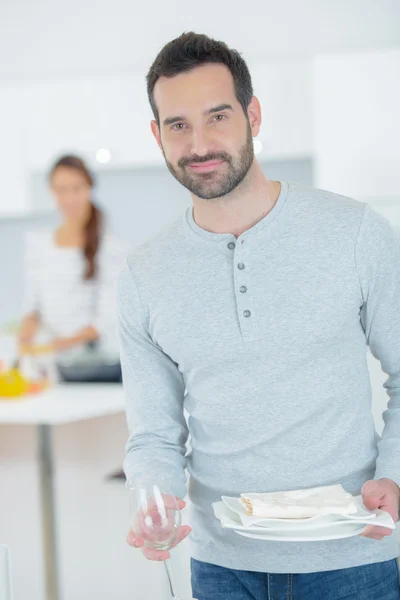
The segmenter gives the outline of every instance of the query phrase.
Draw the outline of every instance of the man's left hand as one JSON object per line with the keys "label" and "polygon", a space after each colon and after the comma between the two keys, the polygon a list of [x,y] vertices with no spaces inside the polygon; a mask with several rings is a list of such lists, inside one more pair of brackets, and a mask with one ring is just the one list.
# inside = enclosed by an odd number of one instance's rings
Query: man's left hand
{"label": "man's left hand", "polygon": [[[362,488],[361,492],[363,501],[366,508],[370,510],[380,509],[389,513],[395,523],[399,518],[400,487],[390,479],[368,480]],[[368,526],[361,535],[365,537],[381,540],[386,536],[392,535],[393,531],[387,528],[374,526]]]}

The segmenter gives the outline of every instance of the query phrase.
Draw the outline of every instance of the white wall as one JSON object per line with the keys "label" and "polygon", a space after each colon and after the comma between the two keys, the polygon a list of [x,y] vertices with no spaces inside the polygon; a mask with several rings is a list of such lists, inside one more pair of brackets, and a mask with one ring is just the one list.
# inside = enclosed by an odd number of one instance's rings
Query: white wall
{"label": "white wall", "polygon": [[0,214],[7,212],[19,212],[25,209],[28,204],[27,174],[25,166],[24,135],[23,122],[26,103],[22,94],[18,94],[13,87],[0,87],[0,178],[1,182],[0,199]]}
{"label": "white wall", "polygon": [[[30,209],[29,192],[29,175],[34,171],[47,169],[50,163],[61,151],[76,151],[92,162],[99,148],[108,148],[113,154],[112,166],[138,166],[163,163],[163,159],[150,131],[151,114],[147,98],[144,76],[114,75],[15,84],[0,88],[0,114],[2,135],[0,151],[0,177],[2,184],[0,199],[0,215],[22,213]],[[312,114],[311,61],[291,60],[257,65],[253,69],[255,90],[260,99],[264,112],[264,124],[259,138],[266,142],[264,155],[270,159],[288,157],[309,156],[312,152]]]}
{"label": "white wall", "polygon": [[263,115],[263,121],[260,133],[258,137],[263,143],[263,154],[259,156],[269,159],[292,157],[309,157],[313,155],[314,151],[313,120],[312,67],[312,60],[298,59],[278,60],[252,66],[250,64],[255,94],[260,98]]}
{"label": "white wall", "polygon": [[[144,76],[156,53],[165,43],[183,31],[193,29],[223,40],[243,53],[253,72],[257,92],[265,109],[265,123],[262,133],[266,143],[266,158],[306,156],[313,152],[312,91],[312,75],[310,62],[316,53],[392,47],[400,44],[400,4],[389,0],[348,0],[344,1],[284,0],[272,3],[254,0],[251,13],[243,13],[243,4],[237,0],[232,1],[228,9],[206,0],[201,11],[194,11],[182,0],[137,5],[129,0],[97,0],[71,0],[67,4],[61,0],[42,0],[32,3],[21,0],[0,2],[0,176],[2,183],[0,198],[0,214],[20,213],[29,209],[29,192],[26,182],[33,167],[43,168],[58,151],[74,149],[91,157],[99,147],[107,146],[114,152],[116,164],[156,164],[161,158],[148,130],[149,113],[145,92]],[[336,115],[329,111],[329,121]]]}
{"label": "white wall", "polygon": [[360,48],[368,49],[393,46],[400,43],[400,3],[393,0],[301,0],[281,0],[277,2],[253,0],[249,11],[242,0],[231,0],[229,4],[203,0],[200,8],[194,11],[192,4],[182,0],[143,2],[139,4],[130,0],[70,0],[66,2],[62,0],[1,0],[0,5],[0,78],[28,78],[70,76],[77,74],[129,72],[144,73],[160,47],[169,40],[183,32],[191,29],[222,39],[245,54],[245,58],[253,63],[280,57],[310,57],[318,53]]}
{"label": "white wall", "polygon": [[379,197],[390,195],[400,195],[400,159],[399,150],[400,128],[400,50],[320,56],[314,60],[314,87],[315,177],[317,186],[358,198]]}

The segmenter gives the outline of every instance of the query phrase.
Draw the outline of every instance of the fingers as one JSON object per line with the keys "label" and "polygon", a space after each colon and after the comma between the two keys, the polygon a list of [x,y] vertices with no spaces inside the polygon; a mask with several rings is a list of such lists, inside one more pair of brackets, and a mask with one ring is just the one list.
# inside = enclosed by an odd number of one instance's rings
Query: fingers
{"label": "fingers", "polygon": [[[148,548],[144,544],[143,539],[136,537],[134,532],[130,530],[127,537],[127,543],[132,547],[137,548],[141,548],[144,556],[149,560],[156,561],[164,561],[170,558],[170,555],[168,551],[160,551]],[[192,530],[190,526],[185,525],[181,527],[176,542],[171,546],[171,550],[173,548],[186,538],[191,532]]]}
{"label": "fingers", "polygon": [[370,480],[366,482],[363,484],[361,491],[362,496],[367,496],[372,495],[376,496],[381,497],[383,496],[384,492],[382,485],[379,480]]}
{"label": "fingers", "polygon": [[374,481],[369,481],[364,484],[361,491],[363,502],[366,508],[370,510],[374,510],[380,506],[383,500],[384,496],[378,482]]}
{"label": "fingers", "polygon": [[371,526],[367,526],[364,530],[362,534],[360,534],[361,537],[365,537],[378,540],[382,540],[384,537],[392,535],[392,530],[388,528]]}
{"label": "fingers", "polygon": [[369,510],[375,510],[379,508],[381,503],[381,501],[379,497],[372,495],[365,495],[367,496],[363,496],[363,502],[365,507]]}
{"label": "fingers", "polygon": [[127,541],[128,545],[133,546],[131,547],[139,548],[143,546],[144,544],[143,540],[141,538],[137,538],[132,530],[130,530],[127,537]]}
{"label": "fingers", "polygon": [[130,546],[136,548],[141,548],[144,555],[148,560],[156,561],[160,561],[167,560],[170,556],[168,552],[164,551],[157,551],[144,546],[144,542],[141,538],[137,538],[131,529],[127,537],[127,541]]}
{"label": "fingers", "polygon": [[174,510],[176,506],[176,504],[181,511],[186,505],[186,502],[178,497],[174,497],[169,495],[163,494],[163,500],[166,507],[166,508]]}
{"label": "fingers", "polygon": [[389,513],[394,521],[395,523],[399,517],[399,504],[397,498],[387,494],[380,503],[379,508],[384,511]]}
{"label": "fingers", "polygon": [[363,502],[366,508],[370,510],[379,509],[389,513],[395,522],[398,520],[398,516],[399,505],[398,494],[393,491],[395,485],[391,482],[387,482],[384,480],[370,480],[364,484],[361,491]]}
{"label": "fingers", "polygon": [[181,542],[191,533],[192,529],[190,526],[185,525],[181,527],[177,539],[173,545],[172,544],[171,549],[178,545]]}
{"label": "fingers", "polygon": [[378,493],[378,495],[382,493],[382,484],[380,480],[378,480],[372,479],[365,482],[362,487],[361,492],[363,494],[374,493]]}

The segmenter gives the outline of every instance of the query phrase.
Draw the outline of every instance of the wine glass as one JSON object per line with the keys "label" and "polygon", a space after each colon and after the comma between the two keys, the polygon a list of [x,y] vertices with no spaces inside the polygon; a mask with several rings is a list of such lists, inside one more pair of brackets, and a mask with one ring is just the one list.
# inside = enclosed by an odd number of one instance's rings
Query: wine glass
{"label": "wine glass", "polygon": [[[155,550],[163,551],[170,550],[177,539],[181,525],[181,514],[176,497],[169,494],[162,493],[156,484],[147,484],[129,488],[129,499],[131,526],[137,538],[142,539],[146,547]],[[185,600],[178,597],[173,579],[169,560],[164,560],[164,564],[168,579],[172,600]]]}

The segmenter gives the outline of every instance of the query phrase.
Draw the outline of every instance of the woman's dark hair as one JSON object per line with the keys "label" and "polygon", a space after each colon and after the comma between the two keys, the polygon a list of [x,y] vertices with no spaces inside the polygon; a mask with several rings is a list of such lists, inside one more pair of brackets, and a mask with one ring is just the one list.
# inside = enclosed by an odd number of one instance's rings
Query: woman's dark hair
{"label": "woman's dark hair", "polygon": [[[102,231],[103,217],[102,211],[91,201],[91,210],[89,218],[85,226],[85,242],[83,252],[86,262],[86,268],[84,276],[85,280],[93,279],[97,273],[96,257],[100,244]],[[53,166],[50,172],[50,180],[59,167],[71,168],[80,173],[86,180],[90,187],[94,187],[94,179],[88,168],[82,159],[73,155],[61,156]]]}
{"label": "woman's dark hair", "polygon": [[236,96],[246,114],[246,112],[253,95],[253,88],[250,73],[246,63],[237,50],[230,49],[224,42],[214,40],[205,35],[188,32],[171,41],[162,48],[151,67],[147,75],[147,91],[149,100],[155,119],[159,125],[159,114],[154,98],[154,87],[160,77],[173,77],[181,73],[190,71],[199,66],[211,63],[217,63],[225,65],[231,72],[234,82]]}

